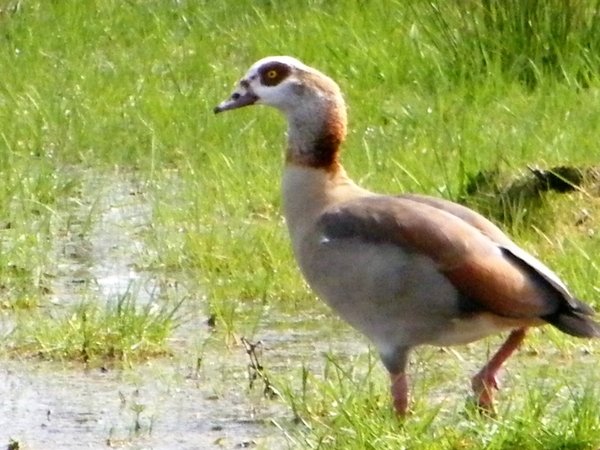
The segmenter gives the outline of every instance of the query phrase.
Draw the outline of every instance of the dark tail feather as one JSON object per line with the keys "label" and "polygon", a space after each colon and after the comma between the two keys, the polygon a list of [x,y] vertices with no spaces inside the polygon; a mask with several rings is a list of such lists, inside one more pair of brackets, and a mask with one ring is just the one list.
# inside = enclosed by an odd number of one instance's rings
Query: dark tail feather
{"label": "dark tail feather", "polygon": [[566,312],[559,312],[543,318],[548,322],[560,330],[568,334],[578,337],[589,338],[600,337],[600,325],[591,319],[587,314],[573,311],[568,311]]}

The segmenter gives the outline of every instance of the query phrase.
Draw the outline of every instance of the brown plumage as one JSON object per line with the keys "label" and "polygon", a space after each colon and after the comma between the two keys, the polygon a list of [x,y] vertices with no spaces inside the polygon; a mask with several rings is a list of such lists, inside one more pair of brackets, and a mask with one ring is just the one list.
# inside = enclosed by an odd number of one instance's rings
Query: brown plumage
{"label": "brown plumage", "polygon": [[356,185],[346,174],[338,159],[339,150],[346,134],[346,109],[339,87],[330,78],[290,57],[268,57],[253,65],[230,98],[214,109],[216,113],[253,104],[265,104],[279,109],[288,120],[288,144],[282,188],[284,213],[298,264],[309,285],[344,319],[372,340],[390,374],[394,407],[400,415],[408,410],[408,384],[405,371],[410,350],[415,346],[427,344],[444,346],[467,343],[501,331],[512,331],[507,341],[471,381],[481,407],[492,409],[497,370],[524,339],[528,327],[550,323],[565,332],[577,337],[600,337],[600,326],[592,320],[593,309],[573,296],[555,274],[539,261],[518,247],[495,225],[469,208],[441,199],[413,194],[389,196],[372,193]]}

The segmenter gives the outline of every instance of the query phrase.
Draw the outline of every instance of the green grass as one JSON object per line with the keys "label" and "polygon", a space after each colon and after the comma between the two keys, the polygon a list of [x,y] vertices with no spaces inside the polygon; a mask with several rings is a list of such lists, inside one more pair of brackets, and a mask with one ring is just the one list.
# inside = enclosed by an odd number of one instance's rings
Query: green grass
{"label": "green grass", "polygon": [[[58,251],[67,235],[88,230],[68,227],[74,203],[89,209],[88,222],[101,220],[93,205],[103,194],[90,188],[88,173],[108,181],[135,172],[152,210],[152,221],[139,233],[146,246],[135,265],[162,279],[174,279],[186,289],[185,306],[215,315],[220,333],[213,340],[232,345],[241,334],[259,338],[282,317],[314,317],[315,327],[333,327],[332,342],[340,335],[365,342],[338,322],[318,319],[328,312],[306,287],[295,266],[280,209],[279,186],[285,123],[275,111],[253,107],[215,118],[211,109],[230,94],[234,83],[254,61],[266,55],[290,54],[334,77],[342,87],[350,108],[350,131],[342,160],[351,176],[367,188],[385,192],[415,191],[467,202],[498,221],[522,245],[557,271],[580,297],[598,307],[599,241],[595,224],[600,218],[596,190],[544,197],[539,205],[501,204],[465,196],[466,185],[481,171],[498,171],[510,180],[527,172],[526,166],[597,165],[599,160],[598,3],[593,0],[578,2],[469,2],[467,7],[455,2],[356,0],[341,3],[312,0],[302,5],[276,0],[211,2],[142,0],[52,1],[4,1],[0,3],[0,177],[0,311],[3,321],[19,327],[3,339],[3,351],[61,359],[128,360],[172,352],[168,342],[178,321],[171,313],[181,294],[167,289],[156,314],[130,297],[103,306],[102,299],[81,297],[76,304],[58,306],[51,302]],[[270,379],[282,393],[281,400],[302,424],[277,420],[290,436],[289,447],[330,449],[395,448],[531,448],[596,449],[600,444],[597,360],[598,346],[549,330],[531,335],[523,355],[508,363],[511,376],[496,419],[478,417],[465,408],[467,375],[452,353],[423,350],[415,356],[411,370],[416,373],[415,413],[402,424],[390,414],[386,375],[374,356],[333,353],[274,369]],[[491,347],[487,342],[456,350],[473,372]],[[293,319],[282,325],[294,330]]]}
{"label": "green grass", "polygon": [[145,305],[137,305],[133,291],[109,301],[105,306],[101,306],[101,300],[94,298],[87,298],[64,311],[50,313],[42,311],[31,314],[18,314],[13,332],[8,337],[6,350],[8,355],[33,356],[47,360],[62,361],[69,360],[80,361],[93,366],[114,361],[129,364],[152,357],[168,355],[170,351],[167,341],[176,325],[177,315],[181,303],[174,305],[160,305],[153,302]]}
{"label": "green grass", "polygon": [[[568,374],[550,360],[566,361],[552,351],[527,346],[509,363],[510,368],[503,377],[504,388],[499,395],[500,402],[495,416],[481,415],[475,410],[467,393],[470,373],[465,373],[464,361],[432,349],[421,349],[411,369],[413,413],[400,421],[391,410],[387,389],[387,379],[382,373],[374,351],[340,362],[339,355],[327,354],[323,369],[316,371],[305,367],[292,369],[295,381],[276,386],[292,408],[297,425],[288,437],[292,448],[351,449],[390,449],[399,448],[448,449],[479,448],[502,449],[522,448],[539,449],[554,448],[595,449],[600,438],[597,376],[589,376],[596,363],[590,358],[571,364]],[[477,344],[458,351],[459,355],[469,360],[468,367],[485,353],[485,347]],[[278,422],[278,426],[290,432],[290,424]]]}
{"label": "green grass", "polygon": [[415,1],[411,3],[421,6],[415,11],[422,29],[431,39],[438,50],[446,54],[445,68],[450,74],[475,80],[497,70],[506,78],[519,81],[533,90],[543,78],[559,80],[569,85],[588,86],[589,78],[594,76],[598,63],[597,51],[600,44],[597,32],[600,28],[599,2],[595,1],[552,0],[548,1],[529,0],[525,2],[515,1],[482,0],[478,2],[471,2],[460,7],[442,1],[424,2]]}

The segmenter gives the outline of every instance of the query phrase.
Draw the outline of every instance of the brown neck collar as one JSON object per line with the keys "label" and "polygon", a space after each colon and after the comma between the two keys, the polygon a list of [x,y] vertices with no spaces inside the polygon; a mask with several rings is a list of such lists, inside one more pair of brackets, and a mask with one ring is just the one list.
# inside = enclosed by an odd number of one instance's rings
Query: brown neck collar
{"label": "brown neck collar", "polygon": [[339,154],[341,145],[345,137],[346,129],[345,110],[342,114],[337,108],[333,108],[326,116],[320,127],[319,131],[308,130],[301,126],[294,130],[291,123],[288,132],[288,148],[286,156],[286,163],[319,169],[323,169],[329,172],[337,172],[341,167],[339,160]]}

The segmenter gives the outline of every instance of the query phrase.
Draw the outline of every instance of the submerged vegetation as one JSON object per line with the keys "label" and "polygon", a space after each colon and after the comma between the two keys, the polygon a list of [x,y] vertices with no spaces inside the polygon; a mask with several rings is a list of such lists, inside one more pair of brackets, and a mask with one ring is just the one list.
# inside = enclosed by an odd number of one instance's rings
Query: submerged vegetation
{"label": "submerged vegetation", "polygon": [[[211,109],[230,94],[232,84],[256,60],[267,55],[290,54],[332,76],[341,85],[350,109],[350,131],[342,158],[352,177],[369,189],[385,192],[415,191],[460,201],[485,213],[510,233],[516,241],[555,269],[578,296],[600,309],[598,222],[600,218],[598,185],[582,183],[566,193],[542,189],[529,196],[526,190],[505,196],[508,187],[520,190],[518,181],[562,166],[592,173],[600,158],[600,3],[595,0],[510,1],[476,0],[470,2],[354,0],[339,2],[316,0],[296,4],[281,0],[207,2],[186,0],[76,1],[0,0],[0,286],[0,353],[5,357],[131,366],[155,356],[181,357],[200,372],[228,353],[244,353],[240,336],[265,342],[260,371],[276,394],[269,400],[257,400],[254,391],[234,383],[252,406],[280,402],[288,413],[269,418],[286,435],[288,448],[349,449],[378,448],[597,449],[600,443],[599,343],[571,339],[549,328],[531,334],[523,351],[510,361],[497,417],[480,417],[468,408],[466,379],[497,345],[496,339],[450,350],[422,349],[413,357],[414,414],[401,424],[389,410],[388,381],[366,341],[335,319],[306,287],[295,266],[280,210],[278,179],[281,170],[284,122],[273,110],[249,109],[215,119]],[[117,275],[151,280],[157,292],[149,296],[140,288],[108,294],[100,281],[108,264]],[[126,197],[142,205],[141,223],[128,220],[140,212],[121,209]],[[198,345],[196,331],[208,323],[215,330]],[[111,234],[136,243],[132,246],[97,232],[110,225]],[[114,196],[106,186],[125,186],[125,196]],[[203,316],[195,322],[186,317],[191,310]],[[243,378],[248,367],[241,363],[238,376]],[[288,341],[300,342],[301,353]]]}

